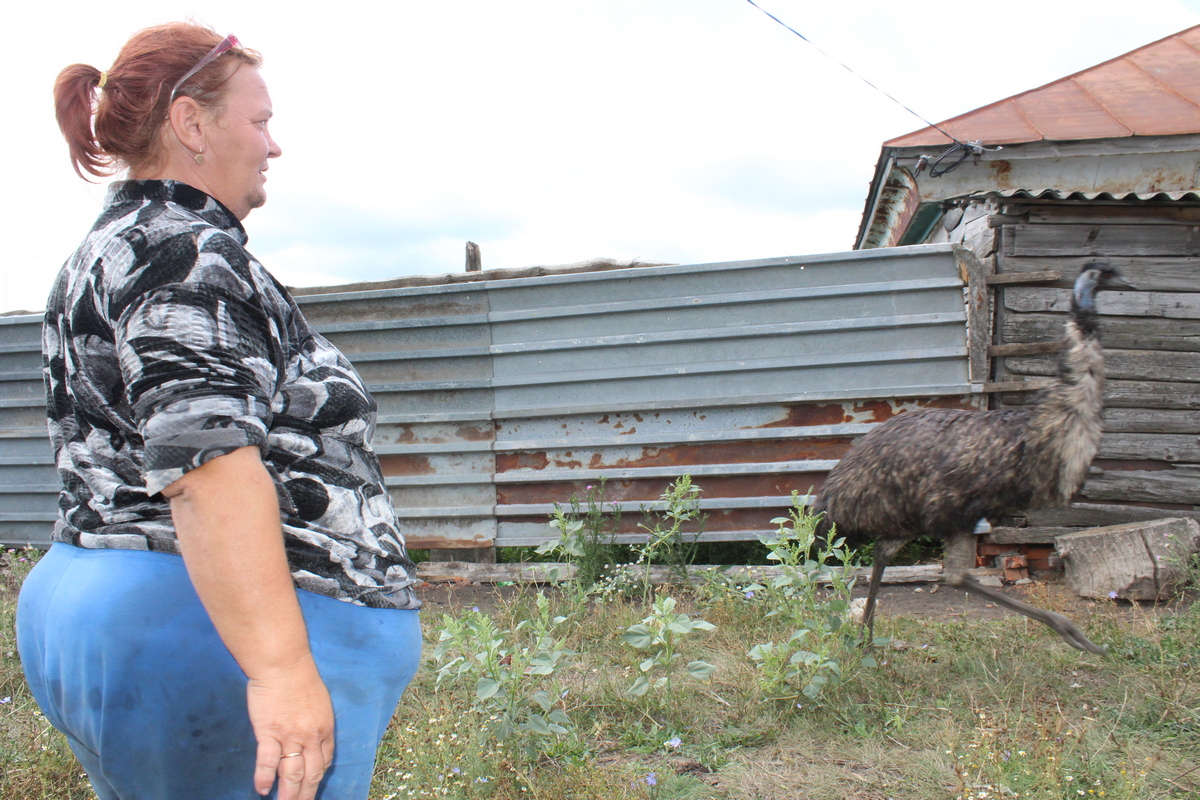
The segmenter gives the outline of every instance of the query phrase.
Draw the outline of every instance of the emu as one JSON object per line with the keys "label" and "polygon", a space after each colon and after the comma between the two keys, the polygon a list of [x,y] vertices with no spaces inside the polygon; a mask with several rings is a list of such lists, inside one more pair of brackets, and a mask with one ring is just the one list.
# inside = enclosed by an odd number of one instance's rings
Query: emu
{"label": "emu", "polygon": [[1053,383],[1023,409],[991,410],[922,409],[899,414],[862,437],[830,472],[812,506],[826,535],[830,524],[852,544],[875,540],[874,559],[863,618],[868,646],[873,639],[873,614],[883,570],[908,541],[926,535],[946,540],[945,577],[947,585],[959,587],[1047,625],[1074,648],[1101,654],[1105,651],[1090,641],[1064,616],[1032,606],[979,583],[966,572],[974,563],[974,528],[980,519],[996,520],[1006,512],[1066,504],[1081,485],[1100,442],[1104,384],[1104,366],[1095,305],[1096,293],[1102,289],[1131,288],[1110,265],[1093,262],[1084,267],[1074,285],[1069,317]]}

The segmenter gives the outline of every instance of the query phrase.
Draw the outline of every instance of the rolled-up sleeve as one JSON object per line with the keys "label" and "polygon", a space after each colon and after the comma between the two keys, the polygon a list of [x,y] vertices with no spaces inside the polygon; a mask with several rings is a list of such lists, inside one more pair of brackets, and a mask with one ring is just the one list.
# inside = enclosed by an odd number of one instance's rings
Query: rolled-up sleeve
{"label": "rolled-up sleeve", "polygon": [[207,461],[246,446],[264,447],[271,422],[271,404],[279,379],[279,327],[253,295],[244,296],[231,286],[217,281],[174,283],[151,290],[132,303],[119,318],[116,336],[121,369],[134,419],[145,444],[144,463],[147,491],[156,493]]}

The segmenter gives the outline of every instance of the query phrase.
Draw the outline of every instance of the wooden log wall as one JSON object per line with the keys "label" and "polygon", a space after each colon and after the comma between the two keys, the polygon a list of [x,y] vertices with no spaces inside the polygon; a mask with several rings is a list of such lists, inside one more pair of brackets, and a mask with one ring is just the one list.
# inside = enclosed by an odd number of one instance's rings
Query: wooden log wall
{"label": "wooden log wall", "polygon": [[[1001,386],[1010,381],[1044,381],[1054,373],[1054,343],[1061,338],[1073,280],[1088,261],[1103,259],[1117,266],[1138,291],[1104,292],[1098,299],[1107,369],[1105,432],[1094,465],[1072,508],[1015,517],[993,535],[997,542],[1051,541],[1057,535],[1093,525],[1107,525],[1165,516],[1200,516],[1200,206],[1138,202],[1105,204],[1011,202],[992,221],[998,233],[995,242],[993,380]],[[995,395],[994,407],[1014,407],[1032,399],[1032,392],[1002,392]]]}

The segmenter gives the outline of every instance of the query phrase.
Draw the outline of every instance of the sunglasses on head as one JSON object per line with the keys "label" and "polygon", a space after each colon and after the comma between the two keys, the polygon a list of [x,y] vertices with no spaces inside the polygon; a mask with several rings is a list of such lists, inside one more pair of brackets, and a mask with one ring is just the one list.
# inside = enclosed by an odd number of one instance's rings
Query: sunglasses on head
{"label": "sunglasses on head", "polygon": [[213,48],[191,69],[182,76],[172,87],[168,105],[174,102],[179,91],[187,80],[224,53],[235,47],[240,47],[240,43],[235,35],[230,34]]}

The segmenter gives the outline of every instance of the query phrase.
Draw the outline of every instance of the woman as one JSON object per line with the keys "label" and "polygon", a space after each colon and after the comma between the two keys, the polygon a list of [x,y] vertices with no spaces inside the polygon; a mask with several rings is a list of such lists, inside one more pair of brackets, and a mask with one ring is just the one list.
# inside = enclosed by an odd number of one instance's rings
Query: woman
{"label": "woman", "polygon": [[62,71],[55,87],[56,111],[77,172],[99,175],[126,166],[130,180],[114,184],[101,217],[57,278],[45,315],[44,350],[50,432],[64,486],[53,545],[23,585],[18,612],[19,648],[30,686],[49,720],[65,733],[101,799],[211,800],[277,792],[279,800],[366,798],[377,746],[419,659],[420,637],[413,573],[370,440],[376,407],[349,361],[309,327],[292,298],[248,252],[241,220],[265,202],[266,170],[281,151],[267,129],[273,109],[256,53],[199,25],[179,23],[141,31],[127,43],[108,73],[77,64]]}

